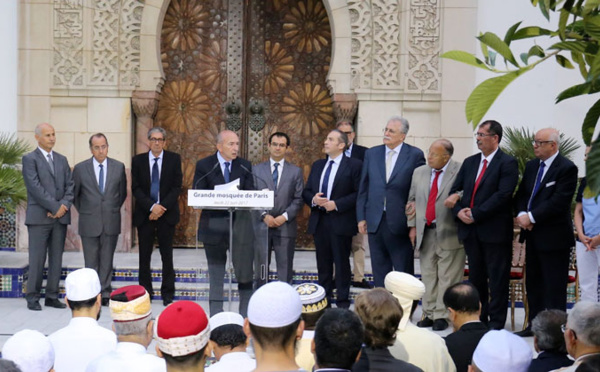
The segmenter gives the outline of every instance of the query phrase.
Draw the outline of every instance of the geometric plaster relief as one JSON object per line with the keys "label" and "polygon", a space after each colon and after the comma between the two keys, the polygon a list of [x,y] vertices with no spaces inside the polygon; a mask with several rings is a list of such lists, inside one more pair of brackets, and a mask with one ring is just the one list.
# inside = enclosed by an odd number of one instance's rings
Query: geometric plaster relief
{"label": "geometric plaster relief", "polygon": [[373,49],[372,24],[372,10],[370,5],[370,1],[360,0],[349,0],[348,4],[351,22],[351,73],[353,78],[352,83],[352,88],[371,88],[372,51]]}
{"label": "geometric plaster relief", "polygon": [[408,68],[405,74],[406,78],[406,89],[409,91],[415,91],[421,93],[439,93],[440,89],[439,78],[441,74],[439,66],[439,56],[441,45],[440,37],[441,21],[440,0],[410,0],[409,25],[409,36],[407,46],[409,59]]}
{"label": "geometric plaster relief", "polygon": [[140,33],[144,3],[140,0],[122,1],[120,16],[119,54],[120,58],[119,62],[120,86],[134,88],[139,86],[140,82],[139,74],[140,70]]}
{"label": "geometric plaster relief", "polygon": [[52,85],[68,87],[79,86],[83,86],[83,11],[82,0],[55,0],[53,10],[53,64],[51,69]]}

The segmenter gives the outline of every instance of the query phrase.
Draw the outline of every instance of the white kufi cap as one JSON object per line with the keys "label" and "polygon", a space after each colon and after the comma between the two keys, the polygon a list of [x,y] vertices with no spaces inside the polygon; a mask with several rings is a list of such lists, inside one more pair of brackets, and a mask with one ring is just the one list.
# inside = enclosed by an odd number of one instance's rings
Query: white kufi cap
{"label": "white kufi cap", "polygon": [[302,304],[299,295],[293,287],[287,283],[276,281],[264,285],[257,290],[252,296],[249,302],[248,309],[248,319],[251,324],[261,327],[270,328],[280,328],[291,324],[298,320],[301,316],[302,310]]}
{"label": "white kufi cap", "polygon": [[210,318],[209,322],[211,331],[219,327],[225,325],[231,324],[238,325],[243,327],[244,323],[244,318],[240,314],[233,312],[220,312]]}
{"label": "white kufi cap", "polygon": [[26,329],[16,333],[6,341],[2,349],[2,358],[13,361],[20,369],[23,372],[31,372],[48,371],[53,367],[55,357],[54,350],[48,338],[38,331]]}
{"label": "white kufi cap", "polygon": [[73,301],[81,301],[88,300],[97,296],[101,291],[101,284],[97,273],[95,270],[88,268],[81,268],[68,274],[65,281],[65,290],[67,299]]}
{"label": "white kufi cap", "polygon": [[504,372],[508,371],[515,372],[526,372],[528,369],[533,357],[532,349],[522,338],[511,333],[505,330],[491,330],[485,334],[474,351],[472,362],[481,370],[485,372]]}

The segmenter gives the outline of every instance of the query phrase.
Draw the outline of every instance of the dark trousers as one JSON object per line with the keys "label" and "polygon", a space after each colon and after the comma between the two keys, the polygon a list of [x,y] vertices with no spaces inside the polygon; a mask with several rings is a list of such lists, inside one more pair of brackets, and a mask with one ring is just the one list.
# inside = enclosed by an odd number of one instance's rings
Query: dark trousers
{"label": "dark trousers", "polygon": [[332,218],[327,214],[323,212],[317,212],[321,214],[314,236],[315,243],[319,284],[325,289],[328,299],[331,300],[333,294],[334,270],[335,265],[335,287],[337,290],[337,295],[336,306],[342,308],[348,308],[350,304],[349,296],[351,279],[350,255],[351,251],[352,235],[338,235],[333,233]]}
{"label": "dark trousers", "polygon": [[48,255],[48,271],[45,294],[46,299],[57,299],[59,291],[59,284],[62,268],[62,255],[63,255],[67,226],[56,220],[52,224],[36,225],[28,225],[29,247],[29,267],[26,298],[28,302],[39,301],[43,278],[43,271],[46,259]]}
{"label": "dark trousers", "polygon": [[161,255],[162,263],[162,279],[161,292],[163,300],[172,300],[175,293],[175,276],[173,262],[173,252],[172,243],[175,230],[175,225],[168,224],[163,221],[147,221],[138,227],[139,253],[139,284],[145,287],[149,294],[153,297],[151,270],[151,257],[153,249],[154,238],[157,237],[158,241],[158,247]]}
{"label": "dark trousers", "polygon": [[554,250],[538,250],[533,243],[532,239],[528,237],[526,249],[526,285],[529,308],[529,326],[538,313],[546,309],[557,309],[566,311],[566,301],[569,263],[570,253],[570,249]]}
{"label": "dark trousers", "polygon": [[393,270],[408,273],[414,275],[414,261],[413,248],[408,235],[396,234],[390,230],[386,220],[386,214],[384,211],[379,227],[375,233],[369,233],[369,244],[374,282],[375,287],[384,287],[385,276]]}
{"label": "dark trousers", "polygon": [[509,295],[509,282],[512,251],[512,244],[510,241],[503,243],[493,243],[483,242],[479,240],[473,231],[463,242],[468,259],[469,273],[469,280],[478,290],[482,307],[480,319],[492,329],[503,329],[505,325],[507,314],[507,307]]}
{"label": "dark trousers", "polygon": [[96,237],[89,237],[81,236],[84,257],[85,267],[93,269],[98,273],[100,279],[102,291],[101,292],[103,298],[109,298],[112,291],[111,284],[113,269],[113,260],[117,242],[118,240],[118,235],[107,235],[103,234]]}

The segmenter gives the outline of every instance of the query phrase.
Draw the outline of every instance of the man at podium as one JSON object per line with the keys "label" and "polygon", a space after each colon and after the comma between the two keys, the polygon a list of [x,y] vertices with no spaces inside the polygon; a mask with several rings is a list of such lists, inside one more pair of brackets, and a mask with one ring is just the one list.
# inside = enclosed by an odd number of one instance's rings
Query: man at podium
{"label": "man at podium", "polygon": [[[239,190],[254,190],[252,171],[252,165],[248,160],[238,157],[240,139],[234,131],[224,130],[217,135],[217,153],[197,161],[192,189],[214,190],[215,186],[225,184],[239,179]],[[224,210],[210,210],[206,209],[202,211],[198,231],[199,241],[203,242],[208,264],[209,278],[209,304],[211,316],[223,311],[224,277],[229,245],[229,213]],[[251,221],[249,211],[236,211],[234,215],[232,260],[237,280],[240,299],[239,311],[242,316],[246,318],[248,302],[252,294],[253,282],[253,258],[254,254]]]}

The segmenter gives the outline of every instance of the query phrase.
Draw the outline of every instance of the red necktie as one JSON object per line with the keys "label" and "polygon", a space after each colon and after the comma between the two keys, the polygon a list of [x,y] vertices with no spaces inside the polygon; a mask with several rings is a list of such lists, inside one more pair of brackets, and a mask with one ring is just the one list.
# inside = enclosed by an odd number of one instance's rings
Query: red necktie
{"label": "red necktie", "polygon": [[479,184],[487,168],[487,159],[484,159],[483,161],[483,165],[480,173],[475,183],[474,187],[470,204],[470,208],[473,208],[474,200]]}
{"label": "red necktie", "polygon": [[429,227],[435,219],[435,202],[437,198],[438,192],[438,181],[439,177],[443,170],[435,170],[436,173],[433,182],[431,186],[430,192],[427,204],[425,218],[426,216],[426,222]]}

